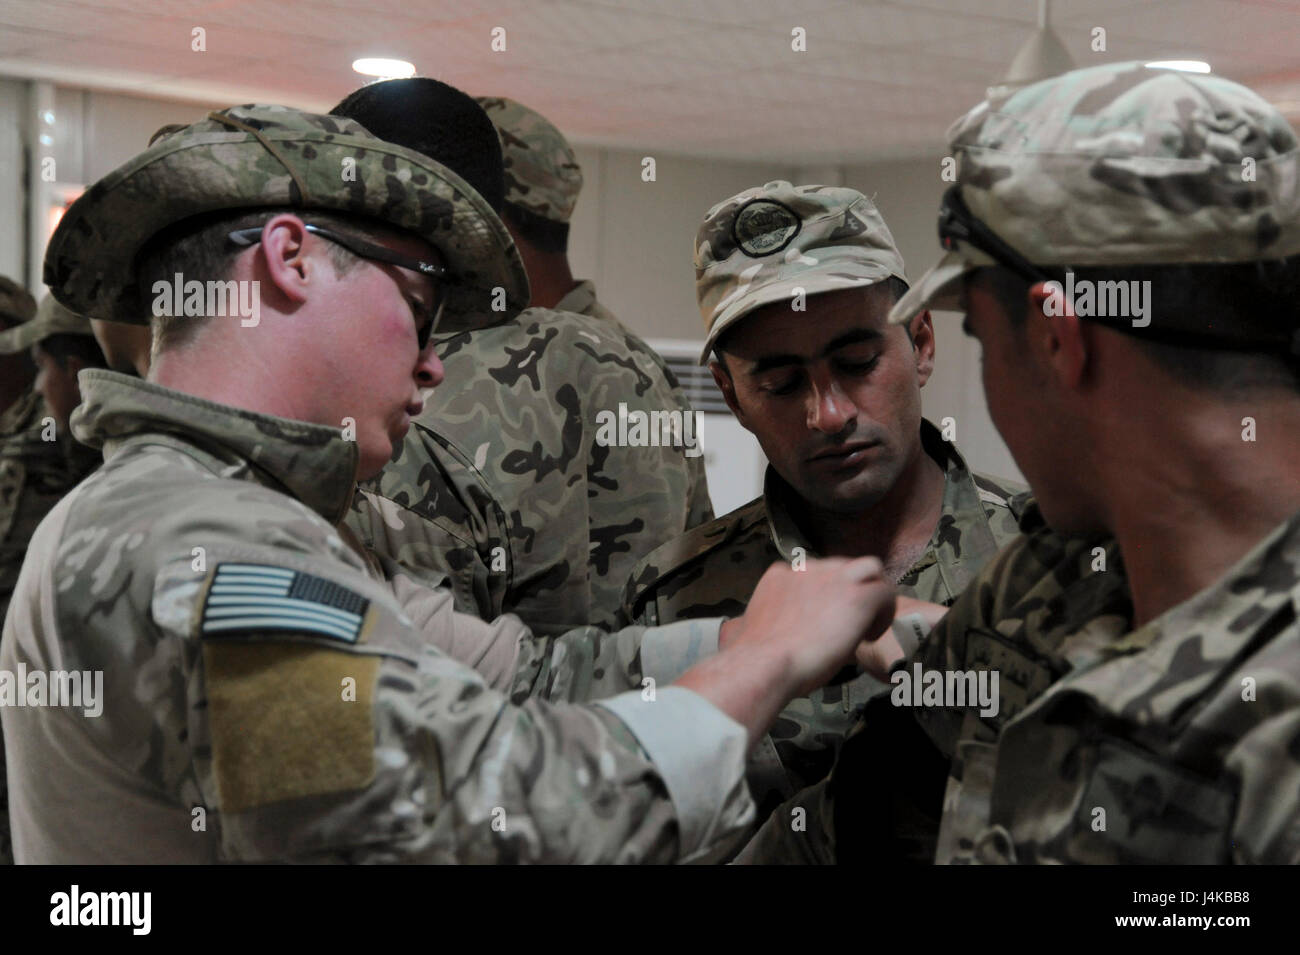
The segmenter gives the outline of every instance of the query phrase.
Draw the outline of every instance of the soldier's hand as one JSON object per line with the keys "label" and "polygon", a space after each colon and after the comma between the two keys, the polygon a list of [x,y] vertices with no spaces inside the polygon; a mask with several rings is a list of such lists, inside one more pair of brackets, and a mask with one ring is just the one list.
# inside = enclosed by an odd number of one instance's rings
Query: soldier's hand
{"label": "soldier's hand", "polygon": [[[908,655],[921,638],[941,620],[948,610],[945,606],[900,595],[895,598],[894,624],[859,644],[855,652],[856,661],[859,668],[882,682],[888,682],[889,669],[900,659]],[[901,644],[896,629],[900,624],[911,637],[906,640],[907,648]],[[919,618],[921,625],[919,629],[912,624],[912,617]]]}
{"label": "soldier's hand", "polygon": [[946,614],[949,608],[941,604],[928,602],[900,595],[896,599],[895,618],[901,618],[913,614],[918,614],[924,621],[929,628],[933,628]]}
{"label": "soldier's hand", "polygon": [[886,630],[894,612],[894,589],[883,579],[881,562],[873,556],[851,560],[840,558],[809,561],[803,570],[795,571],[783,564],[774,564],[761,579],[742,618],[738,618],[739,631],[729,637],[728,646],[754,653],[771,653],[783,658],[794,696],[803,695],[826,683],[838,669],[852,660],[856,646]]}

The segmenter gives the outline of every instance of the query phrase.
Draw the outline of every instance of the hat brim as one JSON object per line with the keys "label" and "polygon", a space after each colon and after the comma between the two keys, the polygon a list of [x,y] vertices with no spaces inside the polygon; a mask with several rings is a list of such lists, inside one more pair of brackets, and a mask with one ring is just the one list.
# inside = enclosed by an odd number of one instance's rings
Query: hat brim
{"label": "hat brim", "polygon": [[[422,237],[437,249],[454,278],[439,329],[458,330],[492,325],[509,319],[527,306],[530,294],[524,265],[507,229],[484,199],[455,173],[420,153],[374,138],[351,134],[340,129],[265,128],[262,135],[290,155],[301,156],[310,148],[312,158],[295,163],[296,180],[252,134],[222,128],[167,137],[91,186],[66,212],[46,250],[44,278],[61,304],[88,317],[131,324],[148,324],[147,298],[135,284],[136,257],[152,237],[177,222],[208,213],[275,207],[301,208],[305,219],[314,209],[368,217]],[[230,169],[265,168],[257,190],[244,194],[232,186]],[[340,169],[364,164],[369,169],[383,168],[382,176],[340,187]],[[195,174],[210,165],[217,175]],[[367,175],[358,167],[357,180]]]}
{"label": "hat brim", "polygon": [[731,301],[710,327],[698,363],[706,364],[716,342],[722,334],[757,308],[776,302],[789,302],[795,297],[795,288],[802,289],[806,297],[843,289],[868,286],[884,281],[895,273],[885,266],[831,260],[821,267],[801,272],[789,278],[765,282],[761,285],[743,292]]}
{"label": "hat brim", "polygon": [[26,350],[41,337],[39,328],[33,330],[33,321],[28,321],[0,333],[0,355],[12,355]]}
{"label": "hat brim", "polygon": [[929,310],[962,311],[963,276],[976,269],[997,264],[990,257],[976,249],[963,248],[946,252],[944,256],[922,276],[892,308],[888,318],[889,324],[905,324],[922,311]]}

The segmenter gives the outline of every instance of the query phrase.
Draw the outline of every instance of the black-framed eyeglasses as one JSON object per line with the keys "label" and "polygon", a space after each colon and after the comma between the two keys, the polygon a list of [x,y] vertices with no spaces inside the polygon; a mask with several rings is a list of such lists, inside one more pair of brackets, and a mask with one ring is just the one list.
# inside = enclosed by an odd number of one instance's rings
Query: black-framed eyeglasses
{"label": "black-framed eyeglasses", "polygon": [[[417,326],[417,340],[420,350],[424,350],[442,315],[448,296],[449,288],[453,280],[451,273],[445,266],[421,260],[354,236],[344,236],[334,231],[311,224],[305,224],[305,230],[344,247],[359,257],[394,265],[434,278],[434,301],[428,309],[428,319]],[[247,247],[260,243],[263,225],[229,232],[228,239],[237,245]]]}
{"label": "black-framed eyeglasses", "polygon": [[958,186],[950,186],[942,196],[938,220],[939,241],[946,251],[955,251],[957,242],[963,242],[987,254],[1000,264],[1012,270],[1030,282],[1049,281],[1064,282],[1065,268],[1049,268],[1033,264],[1005,242],[970,212],[961,196]]}

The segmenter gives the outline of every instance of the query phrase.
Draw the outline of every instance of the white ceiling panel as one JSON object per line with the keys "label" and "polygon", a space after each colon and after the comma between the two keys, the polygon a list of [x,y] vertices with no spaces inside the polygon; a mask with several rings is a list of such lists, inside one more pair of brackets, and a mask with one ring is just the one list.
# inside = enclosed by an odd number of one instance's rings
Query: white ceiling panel
{"label": "white ceiling panel", "polygon": [[[944,130],[997,80],[1036,25],[1038,4],[1026,0],[410,0],[0,0],[0,75],[49,79],[66,86],[126,90],[137,94],[211,102],[273,101],[324,110],[365,80],[350,70],[351,59],[365,55],[394,55],[469,91],[513,96],[544,112],[576,142],[666,153],[803,163],[851,163],[886,157],[934,155],[942,149]],[[1300,120],[1300,0],[1056,0],[1050,4],[1051,22],[1078,64],[1133,58],[1195,57],[1208,60],[1219,73],[1257,86]],[[491,50],[492,28],[506,29],[506,52]],[[206,30],[206,52],[190,50],[191,30]],[[1108,49],[1094,53],[1091,30],[1105,27]],[[806,30],[807,51],[791,49],[792,28]]]}

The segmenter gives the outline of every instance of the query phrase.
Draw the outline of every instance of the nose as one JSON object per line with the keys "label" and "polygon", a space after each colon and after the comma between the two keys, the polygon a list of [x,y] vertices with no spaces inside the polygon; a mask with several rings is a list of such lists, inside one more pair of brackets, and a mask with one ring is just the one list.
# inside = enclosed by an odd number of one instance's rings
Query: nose
{"label": "nose", "polygon": [[423,389],[436,387],[444,380],[445,374],[443,365],[434,350],[433,343],[430,343],[420,354],[415,368],[414,377],[419,388]]}
{"label": "nose", "polygon": [[810,401],[807,422],[809,428],[831,435],[837,435],[845,431],[857,417],[858,410],[833,377],[827,376],[820,380],[814,378],[810,392]]}

